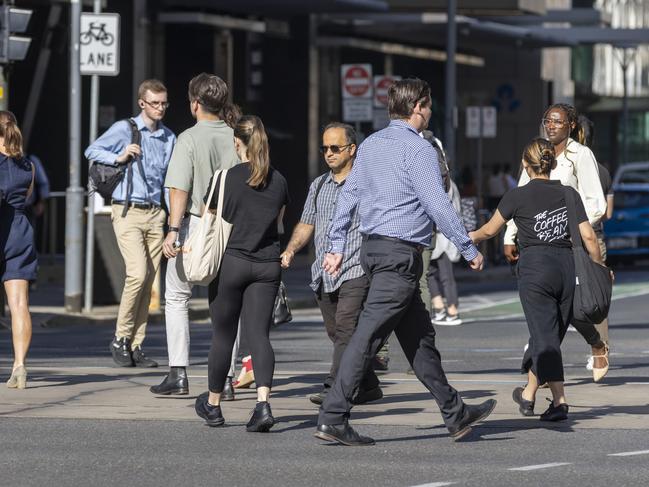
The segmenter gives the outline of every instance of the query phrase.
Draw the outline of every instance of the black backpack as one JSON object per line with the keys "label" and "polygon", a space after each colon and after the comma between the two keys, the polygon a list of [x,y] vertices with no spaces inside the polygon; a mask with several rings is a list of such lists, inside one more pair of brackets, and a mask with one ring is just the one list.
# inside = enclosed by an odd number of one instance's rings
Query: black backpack
{"label": "black backpack", "polygon": [[[114,166],[105,164],[95,161],[90,161],[89,175],[89,179],[91,187],[91,193],[98,193],[106,200],[110,201],[113,192],[123,179],[126,173],[127,179],[127,184],[126,199],[123,214],[124,215],[128,209],[128,200],[131,192],[133,175],[133,158],[127,163]],[[131,144],[140,144],[141,140],[141,134],[134,120],[130,118],[125,120],[129,123],[131,131]]]}

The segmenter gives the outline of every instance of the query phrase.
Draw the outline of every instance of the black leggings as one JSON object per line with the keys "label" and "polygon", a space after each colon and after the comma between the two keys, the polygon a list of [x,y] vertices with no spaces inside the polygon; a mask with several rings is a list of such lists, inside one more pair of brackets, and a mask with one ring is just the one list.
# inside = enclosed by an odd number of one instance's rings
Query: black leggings
{"label": "black leggings", "polygon": [[226,253],[223,258],[218,276],[209,286],[209,306],[213,330],[212,341],[208,359],[208,375],[209,391],[216,393],[222,392],[230,365],[232,349],[237,333],[239,317],[241,317],[241,332],[250,348],[257,387],[271,387],[275,361],[274,353],[269,338],[269,334],[274,304],[280,281],[281,270],[279,262],[254,262]]}

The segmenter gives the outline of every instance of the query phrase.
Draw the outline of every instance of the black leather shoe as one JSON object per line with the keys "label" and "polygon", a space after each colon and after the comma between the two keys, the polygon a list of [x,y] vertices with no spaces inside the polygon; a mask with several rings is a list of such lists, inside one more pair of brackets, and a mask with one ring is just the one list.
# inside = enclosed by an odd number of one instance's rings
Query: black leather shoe
{"label": "black leather shoe", "polygon": [[346,422],[340,425],[318,425],[317,430],[314,436],[320,439],[331,442],[336,442],[346,446],[367,446],[374,445],[375,443],[374,439],[359,434]]}
{"label": "black leather shoe", "polygon": [[269,403],[265,401],[263,402],[258,402],[255,407],[249,421],[246,426],[246,430],[249,432],[267,432],[275,423]]}
{"label": "black leather shoe", "polygon": [[151,368],[158,367],[158,363],[152,359],[148,358],[139,346],[132,352],[132,356],[133,362],[136,367]]}
{"label": "black leather shoe", "polygon": [[221,395],[221,401],[235,401],[235,395],[232,381],[232,377],[227,376]]}
{"label": "black leather shoe", "polygon": [[204,419],[207,425],[211,427],[215,427],[222,426],[225,422],[220,406],[214,406],[208,403],[209,392],[204,392],[198,396],[195,402],[195,410],[198,416]]}
{"label": "black leather shoe", "polygon": [[372,364],[374,371],[388,371],[389,367],[389,357],[385,357],[375,356],[373,359]]}
{"label": "black leather shoe", "polygon": [[321,392],[309,396],[309,400],[314,404],[318,405],[322,405],[326,397],[328,392],[328,388],[324,388]]}
{"label": "black leather shoe", "polygon": [[189,393],[188,380],[185,367],[171,367],[170,371],[159,385],[150,387],[150,393],[161,395],[186,395]]}
{"label": "black leather shoe", "polygon": [[542,421],[562,421],[568,419],[569,405],[565,403],[558,404],[560,405],[555,407],[553,402],[551,402],[549,407],[545,412],[541,414],[540,419]]}
{"label": "black leather shoe", "polygon": [[134,366],[134,365],[130,349],[130,340],[126,337],[119,338],[115,337],[111,343],[110,348],[113,360],[118,366],[123,367],[130,367]]}
{"label": "black leather shoe", "polygon": [[359,405],[378,400],[383,397],[383,393],[380,387],[378,386],[373,389],[369,390],[360,390],[356,396],[356,397],[352,399],[352,404]]}
{"label": "black leather shoe", "polygon": [[518,387],[513,390],[512,397],[514,401],[519,405],[519,412],[524,416],[534,416],[534,410],[535,402],[533,401],[526,400],[522,397],[522,393],[525,388]]}
{"label": "black leather shoe", "polygon": [[495,399],[490,399],[478,405],[465,405],[463,418],[459,423],[448,428],[451,437],[456,441],[468,434],[471,430],[471,425],[476,423],[484,419],[491,414],[497,403]]}

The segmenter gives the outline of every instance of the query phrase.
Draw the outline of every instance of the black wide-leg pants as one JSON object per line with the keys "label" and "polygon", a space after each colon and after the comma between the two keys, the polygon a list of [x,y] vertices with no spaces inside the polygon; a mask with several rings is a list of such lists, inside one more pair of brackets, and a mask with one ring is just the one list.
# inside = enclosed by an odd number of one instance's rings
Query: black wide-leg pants
{"label": "black wide-leg pants", "polygon": [[429,389],[438,404],[447,427],[459,423],[464,412],[464,403],[456,390],[449,385],[442,367],[440,355],[435,346],[435,331],[420,295],[419,282],[423,268],[420,250],[411,245],[398,241],[364,239],[361,249],[361,265],[370,280],[370,290],[356,329],[343,354],[337,376],[333,386],[320,409],[319,424],[335,425],[344,423],[348,417],[352,406],[351,399],[356,395],[365,373],[371,365],[371,360],[393,330],[418,379]]}
{"label": "black wide-leg pants", "polygon": [[572,311],[575,283],[574,261],[571,249],[546,246],[534,246],[522,250],[518,265],[518,280],[519,294],[530,334],[529,347],[523,360],[522,370],[526,373],[530,368],[537,377],[540,384],[550,381],[564,381],[562,357],[560,346],[572,318]]}

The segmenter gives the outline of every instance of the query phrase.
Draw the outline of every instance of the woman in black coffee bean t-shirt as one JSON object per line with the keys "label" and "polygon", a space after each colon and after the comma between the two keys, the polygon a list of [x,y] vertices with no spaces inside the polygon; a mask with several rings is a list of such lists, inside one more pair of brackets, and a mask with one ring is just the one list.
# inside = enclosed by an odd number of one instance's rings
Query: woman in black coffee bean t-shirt
{"label": "woman in black coffee bean t-shirt", "polygon": [[556,163],[553,145],[548,141],[537,137],[524,149],[522,163],[531,180],[527,184],[511,190],[503,196],[494,215],[488,223],[470,235],[476,244],[497,235],[508,219],[513,219],[518,228],[520,255],[518,266],[519,293],[530,334],[530,359],[523,364],[528,376],[528,382],[525,388],[516,388],[513,392],[513,397],[524,417],[533,415],[535,395],[539,385],[547,382],[552,392],[553,400],[549,407],[541,416],[541,420],[554,421],[567,419],[568,410],[563,385],[564,377],[560,346],[571,320],[575,280],[575,275],[565,198],[566,191],[573,193],[581,237],[592,259],[601,264],[601,257],[596,237],[577,192],[558,181],[549,179],[550,170]]}
{"label": "woman in black coffee bean t-shirt", "polygon": [[[224,422],[220,407],[221,395],[230,365],[232,348],[237,334],[238,322],[241,317],[241,331],[249,345],[255,369],[258,402],[247,425],[247,431],[266,432],[274,425],[274,419],[268,402],[273,376],[275,359],[269,336],[272,312],[281,277],[279,241],[277,227],[289,198],[286,179],[269,164],[267,137],[261,120],[254,116],[243,116],[234,127],[235,146],[242,163],[228,170],[225,180],[223,218],[233,226],[217,278],[209,285],[209,302],[213,333],[208,362],[209,393],[200,395],[196,402],[196,412],[211,426],[221,426]],[[218,195],[216,190],[209,208],[215,208]]]}

